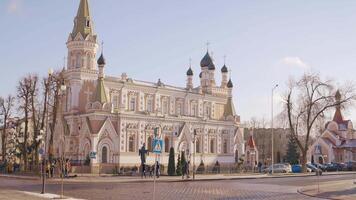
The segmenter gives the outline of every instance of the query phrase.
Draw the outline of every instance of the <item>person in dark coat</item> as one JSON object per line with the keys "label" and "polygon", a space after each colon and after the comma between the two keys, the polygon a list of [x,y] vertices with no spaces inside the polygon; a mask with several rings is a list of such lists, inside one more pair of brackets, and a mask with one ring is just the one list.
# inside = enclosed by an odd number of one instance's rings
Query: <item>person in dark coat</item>
{"label": "person in dark coat", "polygon": [[156,161],[156,166],[155,167],[156,173],[156,177],[159,178],[160,174],[160,165],[158,161]]}

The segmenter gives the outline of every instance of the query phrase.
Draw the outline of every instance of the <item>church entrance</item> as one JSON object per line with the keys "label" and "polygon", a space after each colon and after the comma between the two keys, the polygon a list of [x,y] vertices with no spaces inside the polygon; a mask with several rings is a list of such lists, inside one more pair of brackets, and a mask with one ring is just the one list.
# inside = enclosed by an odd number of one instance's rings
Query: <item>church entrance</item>
{"label": "church entrance", "polygon": [[187,161],[190,160],[190,152],[188,144],[186,141],[182,141],[184,142],[181,142],[178,149],[180,153],[181,156],[183,153]]}

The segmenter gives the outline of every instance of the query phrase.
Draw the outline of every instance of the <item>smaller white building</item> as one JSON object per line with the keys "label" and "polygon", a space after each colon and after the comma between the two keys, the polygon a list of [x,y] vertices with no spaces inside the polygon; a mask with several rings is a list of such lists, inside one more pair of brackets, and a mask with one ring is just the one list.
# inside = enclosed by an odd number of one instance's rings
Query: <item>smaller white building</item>
{"label": "smaller white building", "polygon": [[[340,105],[336,107],[334,116],[332,121],[327,122],[325,126],[325,130],[322,134],[309,149],[308,154],[308,160],[317,163],[323,164],[324,163],[332,163],[330,162],[344,163],[350,161],[356,161],[356,133],[350,120],[344,120],[341,111],[341,107]],[[337,101],[340,101],[341,96],[338,90],[335,96]]]}

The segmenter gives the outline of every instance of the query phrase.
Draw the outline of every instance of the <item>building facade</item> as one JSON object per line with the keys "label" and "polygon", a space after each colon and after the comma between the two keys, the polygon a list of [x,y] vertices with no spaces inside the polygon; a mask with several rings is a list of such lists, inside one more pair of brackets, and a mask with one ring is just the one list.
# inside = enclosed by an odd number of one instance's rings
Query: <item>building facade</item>
{"label": "building facade", "polygon": [[[97,37],[93,29],[93,22],[90,12],[88,0],[81,0],[77,15],[74,21],[74,27],[67,40],[68,56],[67,67],[63,70],[64,82],[67,89],[62,98],[59,115],[54,134],[54,154],[58,157],[62,155],[73,160],[85,160],[92,151],[95,155],[90,161],[92,173],[98,170],[111,172],[112,166],[139,166],[140,162],[138,151],[144,144],[149,151],[152,151],[153,129],[159,126],[164,144],[163,152],[159,159],[161,163],[167,165],[169,148],[173,147],[176,153],[184,152],[189,159],[193,159],[191,153],[196,152],[196,163],[202,162],[209,164],[218,161],[222,164],[235,162],[236,158],[244,154],[244,147],[243,132],[240,128],[240,119],[234,109],[232,91],[233,85],[228,76],[228,68],[224,65],[221,69],[221,84],[216,84],[215,79],[216,72],[213,60],[208,51],[200,62],[201,70],[199,77],[201,85],[194,87],[193,82],[194,75],[191,67],[186,71],[186,87],[180,87],[165,85],[160,79],[156,83],[136,80],[124,73],[118,77],[106,75],[104,71],[106,64],[103,53],[96,62],[98,48]],[[153,164],[154,156],[149,154],[147,162]],[[194,136],[194,129],[197,134]]]}
{"label": "building facade", "polygon": [[[322,164],[334,162],[341,163],[352,161],[356,161],[356,133],[353,127],[351,120],[344,120],[342,114],[341,109],[341,105],[337,105],[334,115],[333,120],[326,123],[324,132],[321,135],[310,147],[308,153],[308,160],[311,161]],[[341,96],[338,90],[335,96],[336,101],[340,102]]]}
{"label": "building facade", "polygon": [[[271,128],[257,128],[253,129],[253,135],[255,142],[255,144],[258,150],[258,158],[261,163],[270,165],[272,161],[272,132]],[[274,162],[277,163],[285,162],[286,153],[287,151],[289,138],[290,134],[290,130],[285,128],[274,128],[273,131],[273,136],[274,134],[273,140],[274,146],[273,150],[274,158]],[[245,135],[244,137],[246,141],[248,140],[250,135],[248,132],[251,131],[246,128],[245,129]]]}

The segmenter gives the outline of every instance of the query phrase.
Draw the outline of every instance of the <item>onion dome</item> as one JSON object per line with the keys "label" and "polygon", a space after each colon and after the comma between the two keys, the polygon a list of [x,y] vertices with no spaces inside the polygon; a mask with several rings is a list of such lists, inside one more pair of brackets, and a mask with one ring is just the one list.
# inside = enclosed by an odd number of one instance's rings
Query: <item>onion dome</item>
{"label": "onion dome", "polygon": [[212,61],[208,67],[209,70],[215,70],[215,66]]}
{"label": "onion dome", "polygon": [[187,71],[186,75],[189,76],[193,76],[193,72],[190,66],[189,69]]}
{"label": "onion dome", "polygon": [[97,62],[98,65],[105,65],[106,64],[105,59],[102,53]]}
{"label": "onion dome", "polygon": [[213,64],[212,60],[209,54],[209,53],[208,51],[202,59],[200,63],[200,66],[203,67],[209,67],[209,65]]}
{"label": "onion dome", "polygon": [[202,78],[202,72],[200,72],[199,77],[200,78]]}
{"label": "onion dome", "polygon": [[231,80],[231,78],[230,78],[227,84],[228,89],[229,88],[233,88],[233,84]]}
{"label": "onion dome", "polygon": [[222,68],[221,69],[222,74],[223,73],[227,73],[228,71],[228,70],[225,64],[224,64]]}

